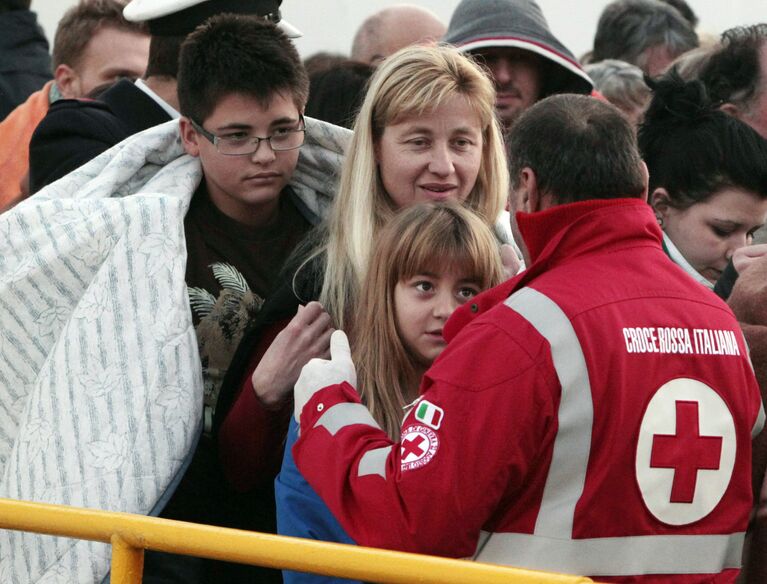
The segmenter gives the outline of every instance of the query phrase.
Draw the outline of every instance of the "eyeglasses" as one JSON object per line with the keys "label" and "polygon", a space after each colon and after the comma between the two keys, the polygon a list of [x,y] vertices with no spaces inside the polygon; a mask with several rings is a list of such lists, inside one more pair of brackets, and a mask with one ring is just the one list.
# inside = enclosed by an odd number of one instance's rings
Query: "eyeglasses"
{"label": "eyeglasses", "polygon": [[216,135],[206,130],[198,123],[190,119],[192,126],[215,146],[219,153],[226,156],[241,156],[250,155],[256,152],[261,142],[266,141],[274,152],[286,151],[299,148],[304,142],[306,129],[303,116],[299,114],[299,129],[280,129],[270,136],[263,137],[253,136],[244,131],[236,131],[229,135],[223,136]]}

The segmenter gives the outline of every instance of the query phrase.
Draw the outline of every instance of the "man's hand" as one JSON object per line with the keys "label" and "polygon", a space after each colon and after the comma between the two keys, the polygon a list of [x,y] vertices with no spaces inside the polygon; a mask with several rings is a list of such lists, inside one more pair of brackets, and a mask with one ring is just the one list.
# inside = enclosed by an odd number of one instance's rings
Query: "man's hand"
{"label": "man's hand", "polygon": [[329,356],[330,337],[333,331],[331,319],[319,302],[311,302],[304,306],[299,306],[297,313],[286,327],[277,336],[262,357],[252,375],[253,387],[258,398],[267,409],[277,408],[287,399],[303,367],[310,359],[318,357],[325,358]]}
{"label": "man's hand", "polygon": [[356,386],[356,370],[351,357],[351,353],[347,336],[342,330],[335,330],[330,339],[330,360],[313,359],[304,366],[296,383],[294,391],[294,400],[295,406],[294,413],[296,420],[300,422],[300,416],[304,406],[317,391],[329,386],[347,382],[352,386]]}

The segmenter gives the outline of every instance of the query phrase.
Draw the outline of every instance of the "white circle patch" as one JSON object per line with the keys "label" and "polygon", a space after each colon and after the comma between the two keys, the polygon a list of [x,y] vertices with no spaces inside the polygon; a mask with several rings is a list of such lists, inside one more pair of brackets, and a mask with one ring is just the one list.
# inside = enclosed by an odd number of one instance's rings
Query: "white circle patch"
{"label": "white circle patch", "polygon": [[679,377],[661,386],[649,402],[640,426],[635,466],[638,484],[646,506],[657,519],[669,525],[684,525],[697,521],[710,513],[722,498],[730,482],[736,455],[736,438],[734,421],[729,408],[716,391],[700,381]]}
{"label": "white circle patch", "polygon": [[403,430],[400,443],[401,451],[401,467],[402,471],[420,468],[429,463],[436,453],[439,446],[439,439],[436,433],[431,429],[422,425],[411,425]]}

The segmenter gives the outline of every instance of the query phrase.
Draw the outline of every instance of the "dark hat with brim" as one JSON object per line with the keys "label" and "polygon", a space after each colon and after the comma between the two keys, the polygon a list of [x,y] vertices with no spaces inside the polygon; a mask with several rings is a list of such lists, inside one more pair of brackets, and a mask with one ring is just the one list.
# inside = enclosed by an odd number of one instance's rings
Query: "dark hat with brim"
{"label": "dark hat with brim", "polygon": [[228,13],[260,16],[275,23],[288,37],[295,38],[302,36],[300,31],[281,18],[280,9],[281,0],[133,0],[125,6],[123,13],[126,20],[133,22],[147,22],[152,36],[184,36],[190,33],[209,18],[217,14]]}
{"label": "dark hat with brim", "polygon": [[593,88],[593,82],[583,70],[571,52],[552,34],[540,8],[534,0],[463,0],[453,13],[444,41],[453,45],[463,52],[472,52],[491,47],[506,47],[523,49],[535,53],[557,66],[551,69],[560,73],[561,80],[559,92],[589,93]]}

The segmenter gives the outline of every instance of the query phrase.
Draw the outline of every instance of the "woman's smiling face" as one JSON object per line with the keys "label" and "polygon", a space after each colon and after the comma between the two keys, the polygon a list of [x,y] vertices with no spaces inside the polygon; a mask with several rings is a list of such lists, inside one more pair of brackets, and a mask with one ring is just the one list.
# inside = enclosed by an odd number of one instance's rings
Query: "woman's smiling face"
{"label": "woman's smiling face", "polygon": [[483,136],[479,116],[475,113],[466,99],[457,95],[444,101],[440,106],[420,116],[411,116],[385,127],[376,144],[376,159],[383,186],[397,209],[421,202],[453,200],[462,202],[468,197],[476,182],[482,160]]}

